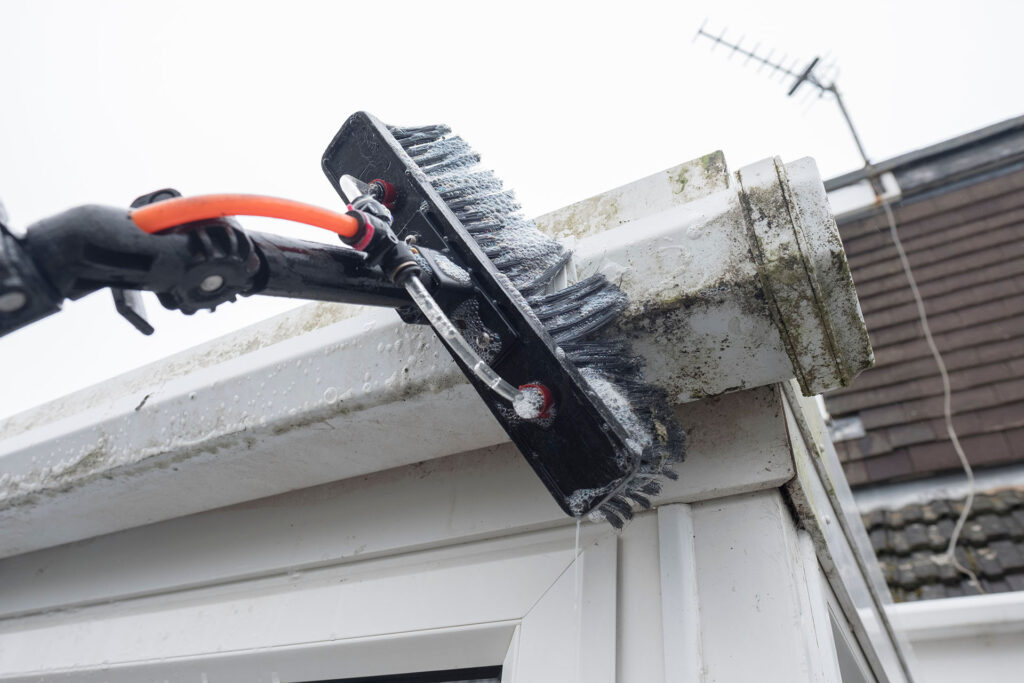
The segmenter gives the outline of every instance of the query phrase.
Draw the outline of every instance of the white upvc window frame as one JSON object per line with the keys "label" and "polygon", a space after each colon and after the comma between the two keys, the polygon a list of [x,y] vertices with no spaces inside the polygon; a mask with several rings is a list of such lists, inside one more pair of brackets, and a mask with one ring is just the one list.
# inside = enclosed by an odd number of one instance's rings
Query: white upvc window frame
{"label": "white upvc window frame", "polygon": [[[574,560],[574,529],[562,528],[249,581],[169,593],[84,608],[72,616],[60,611],[13,620],[2,632],[4,669],[0,682],[59,681],[122,683],[150,680],[186,683],[307,681],[503,665],[502,683],[581,680],[614,681],[616,537],[595,526],[584,530],[579,556]],[[576,657],[579,650],[598,654],[594,657]]]}

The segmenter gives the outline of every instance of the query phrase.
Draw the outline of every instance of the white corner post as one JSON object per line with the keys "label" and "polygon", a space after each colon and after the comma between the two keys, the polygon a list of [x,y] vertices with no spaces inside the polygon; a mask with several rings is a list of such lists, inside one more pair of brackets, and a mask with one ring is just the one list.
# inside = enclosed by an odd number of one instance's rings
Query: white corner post
{"label": "white corner post", "polygon": [[789,511],[777,490],[659,508],[660,549],[666,680],[680,683],[710,680],[840,681],[830,621],[821,587],[821,573],[807,534],[796,529]]}

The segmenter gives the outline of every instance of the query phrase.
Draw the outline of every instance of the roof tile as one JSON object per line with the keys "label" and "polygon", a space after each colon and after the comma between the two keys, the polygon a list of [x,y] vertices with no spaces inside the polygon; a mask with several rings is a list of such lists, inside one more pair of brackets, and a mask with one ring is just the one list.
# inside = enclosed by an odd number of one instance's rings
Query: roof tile
{"label": "roof tile", "polygon": [[913,472],[913,468],[906,451],[902,450],[888,454],[867,459],[863,461],[868,473],[872,480],[891,479],[907,475]]}
{"label": "roof tile", "polygon": [[922,523],[914,523],[906,526],[904,532],[908,543],[912,551],[925,549],[931,547],[926,528]]}
{"label": "roof tile", "polygon": [[949,501],[940,499],[932,501],[929,505],[939,517],[953,517],[955,513],[950,504]]}
{"label": "roof tile", "polygon": [[897,584],[902,588],[906,590],[911,590],[920,585],[920,581],[914,571],[914,564],[910,561],[905,561],[897,564],[896,569],[896,576]]}
{"label": "roof tile", "polygon": [[[944,556],[957,519],[964,500],[938,499],[924,504],[911,504],[895,510],[876,510],[862,516],[865,525],[870,527],[870,537],[883,572],[896,600],[901,601],[974,594],[978,592]],[[958,561],[976,573],[986,591],[1024,590],[1024,489],[1008,488],[977,495],[955,552]]]}
{"label": "roof tile", "polygon": [[849,484],[853,486],[870,482],[864,462],[858,460],[844,463],[843,468]]}
{"label": "roof tile", "polygon": [[1003,517],[1003,522],[1011,539],[1015,541],[1020,541],[1024,540],[1024,525],[1022,525],[1010,514],[1005,514]]}
{"label": "roof tile", "polygon": [[[928,311],[936,342],[944,354],[954,388],[955,423],[973,465],[993,465],[1024,460],[1024,277],[1024,171],[1013,170],[1001,156],[985,174],[963,176],[956,186],[938,184],[928,194],[908,195],[894,206],[900,233]],[[882,216],[874,215],[843,222],[840,229],[876,356],[876,364],[849,387],[825,398],[833,415],[859,415],[867,433],[862,443],[843,448],[844,466],[855,484],[916,478],[958,468],[956,455],[948,445],[942,418],[941,386],[921,332],[913,298]],[[909,178],[921,170],[910,166],[901,170]],[[864,469],[851,463],[863,459]]]}
{"label": "roof tile", "polygon": [[940,578],[940,572],[937,564],[930,555],[917,553],[912,556],[912,564],[914,573],[919,583],[923,584],[937,582]]}
{"label": "roof tile", "polygon": [[896,568],[893,561],[880,560],[879,564],[882,570],[883,576],[888,584],[891,585],[895,584],[896,572]]}
{"label": "roof tile", "polygon": [[954,584],[948,583],[945,585],[947,597],[960,597],[964,595],[962,584],[959,581]]}
{"label": "roof tile", "polygon": [[1024,549],[1020,545],[1009,540],[1000,540],[991,543],[991,548],[995,553],[1001,566],[1006,573],[1024,570]]}
{"label": "roof tile", "polygon": [[993,496],[977,496],[974,501],[972,507],[972,511],[975,515],[989,513],[994,511],[992,500]]}
{"label": "roof tile", "polygon": [[[972,510],[972,517],[981,528],[984,538],[983,543],[990,543],[995,540],[1000,540],[1009,538],[1009,530],[1003,522],[1003,518],[999,515],[990,513],[986,514],[980,514]],[[987,501],[990,497],[982,497]]]}
{"label": "roof tile", "polygon": [[923,515],[922,506],[917,504],[911,504],[902,508],[902,513],[905,524],[920,523],[923,519]]}
{"label": "roof tile", "polygon": [[[949,543],[950,533],[942,533],[940,525],[929,525],[927,529],[928,539],[930,549],[937,552],[945,550]],[[949,522],[949,526],[952,527],[952,522]],[[885,530],[876,530],[880,532]]]}
{"label": "roof tile", "polygon": [[932,524],[937,522],[941,516],[941,514],[933,504],[925,504],[921,505],[922,519],[925,523]]}
{"label": "roof tile", "polygon": [[895,530],[890,530],[888,540],[888,546],[890,550],[896,554],[901,556],[909,554],[911,550],[910,545],[905,535],[901,531]]}
{"label": "roof tile", "polygon": [[957,455],[950,442],[944,440],[935,442],[909,446],[907,452],[915,471],[920,472],[930,472],[959,466]]}
{"label": "roof tile", "polygon": [[945,598],[947,594],[946,588],[941,584],[928,584],[921,586],[919,599],[930,599]]}
{"label": "roof tile", "polygon": [[1001,497],[994,495],[985,496],[985,500],[990,502],[991,510],[994,514],[1002,515],[1009,511],[1013,506],[1007,504]]}
{"label": "roof tile", "polygon": [[991,580],[997,580],[1004,575],[1002,566],[998,560],[995,551],[989,548],[980,548],[973,553],[977,570],[981,577]]}
{"label": "roof tile", "polygon": [[885,512],[885,524],[891,529],[901,529],[904,525],[904,520],[902,510],[889,510]]}
{"label": "roof tile", "polygon": [[962,445],[972,465],[999,464],[1013,460],[1013,456],[1005,439],[1001,433],[991,433],[970,436],[960,439]]}
{"label": "roof tile", "polygon": [[870,512],[864,515],[864,522],[867,529],[874,529],[877,527],[883,527],[886,523],[886,514],[884,510],[879,509]]}
{"label": "roof tile", "polygon": [[997,492],[998,497],[1009,507],[1024,506],[1024,493],[1015,489],[1006,488]]}
{"label": "roof tile", "polygon": [[962,531],[962,537],[964,541],[972,545],[981,546],[985,544],[986,540],[986,536],[982,527],[979,523],[971,521],[965,524]]}
{"label": "roof tile", "polygon": [[[1024,427],[1009,430],[1005,433],[1012,452],[1015,458],[1024,459]],[[1024,413],[1024,409],[1022,409],[1022,413]]]}
{"label": "roof tile", "polygon": [[958,583],[962,577],[959,572],[950,562],[946,561],[944,556],[939,556],[941,561],[937,561],[936,564],[939,570],[940,579],[947,584]]}
{"label": "roof tile", "polygon": [[992,580],[983,578],[981,581],[983,587],[986,593],[993,593],[1006,592],[1010,590],[1008,583],[1002,579],[996,579]]}
{"label": "roof tile", "polygon": [[885,529],[880,527],[872,530],[868,533],[874,550],[877,554],[888,549],[887,538],[888,540],[888,531]]}

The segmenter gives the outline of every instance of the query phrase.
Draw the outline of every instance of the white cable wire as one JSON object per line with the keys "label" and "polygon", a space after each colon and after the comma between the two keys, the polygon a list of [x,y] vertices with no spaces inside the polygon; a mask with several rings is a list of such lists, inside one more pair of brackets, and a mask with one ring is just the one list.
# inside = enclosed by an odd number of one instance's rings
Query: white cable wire
{"label": "white cable wire", "polygon": [[954,527],[946,553],[946,560],[959,571],[968,577],[973,585],[982,593],[986,592],[974,572],[959,562],[955,555],[956,546],[974,501],[976,486],[972,468],[960,443],[953,424],[951,386],[948,372],[941,354],[933,338],[923,300],[918,288],[905,250],[899,237],[895,218],[889,203],[884,197],[879,197],[888,221],[890,233],[916,304],[924,336],[941,376],[943,389],[943,410],[947,433],[967,478],[967,494],[962,511]]}

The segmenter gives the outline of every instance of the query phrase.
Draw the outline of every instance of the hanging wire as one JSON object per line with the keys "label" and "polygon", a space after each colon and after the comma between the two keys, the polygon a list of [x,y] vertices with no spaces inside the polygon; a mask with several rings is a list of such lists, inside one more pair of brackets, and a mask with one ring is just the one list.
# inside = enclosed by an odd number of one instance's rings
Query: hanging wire
{"label": "hanging wire", "polygon": [[900,239],[894,214],[888,200],[883,197],[879,197],[888,222],[890,234],[909,284],[917,309],[924,337],[941,376],[943,391],[943,411],[947,433],[966,476],[967,492],[963,508],[954,527],[944,558],[955,568],[968,577],[977,590],[982,593],[986,592],[975,573],[959,561],[955,554],[957,544],[973,504],[976,492],[976,485],[973,470],[959,441],[952,419],[952,396],[950,379],[945,363],[932,334],[923,299],[920,293],[905,250]]}
{"label": "hanging wire", "polygon": [[805,82],[817,88],[820,95],[831,93],[845,121],[867,169],[873,190],[886,215],[891,236],[915,301],[924,336],[941,376],[943,388],[943,408],[946,430],[966,477],[967,491],[963,509],[955,525],[944,559],[968,578],[981,593],[986,592],[974,572],[956,559],[955,550],[964,526],[972,508],[976,492],[976,484],[972,468],[960,443],[952,419],[952,394],[948,372],[931,332],[923,300],[918,289],[911,266],[899,237],[895,216],[887,199],[880,178],[873,168],[836,84],[839,70],[835,60],[822,68],[824,76],[815,74],[818,60],[812,61],[803,73],[796,73],[797,60],[786,66],[788,55],[779,60],[771,60],[774,50],[768,52],[767,57],[757,54],[760,43],[752,50],[745,50],[738,42],[734,44],[725,40],[725,31],[716,36],[704,30],[706,19],[694,36],[710,39],[716,45],[720,44],[760,63],[758,71],[766,65],[774,71],[768,77],[780,76],[783,81],[788,76],[798,78],[789,91],[790,96]]}

